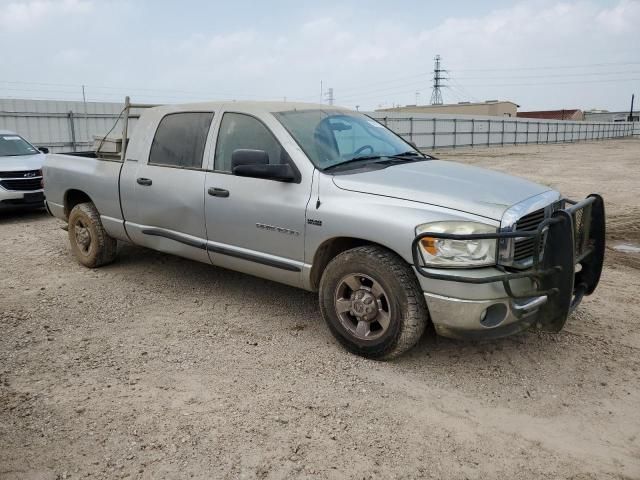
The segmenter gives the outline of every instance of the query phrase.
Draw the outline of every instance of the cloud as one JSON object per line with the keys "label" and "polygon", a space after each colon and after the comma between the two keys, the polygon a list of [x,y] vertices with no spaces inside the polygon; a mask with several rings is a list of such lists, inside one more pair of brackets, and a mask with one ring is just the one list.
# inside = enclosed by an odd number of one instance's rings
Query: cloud
{"label": "cloud", "polygon": [[611,8],[600,11],[596,17],[596,21],[599,27],[618,36],[623,35],[632,34],[637,35],[638,21],[640,18],[640,3],[636,0],[626,0],[621,2],[617,5]]}
{"label": "cloud", "polygon": [[58,52],[54,54],[52,58],[55,63],[64,65],[68,66],[69,65],[78,64],[87,61],[88,57],[88,53],[84,50],[76,48],[69,48]]}
{"label": "cloud", "polygon": [[32,29],[42,24],[47,20],[53,20],[63,16],[88,13],[91,10],[93,5],[91,1],[87,0],[31,0],[27,1],[13,1],[4,5],[0,5],[0,27],[12,31],[21,31],[29,28]]}
{"label": "cloud", "polygon": [[[294,13],[273,7],[256,6],[253,13],[264,21],[232,22],[221,11],[219,22],[195,22],[199,8],[188,9],[179,20],[162,2],[32,0],[25,2],[12,1],[0,8],[0,41],[16,41],[18,52],[3,53],[3,79],[20,80],[44,71],[48,81],[72,84],[109,87],[92,90],[105,99],[117,99],[129,93],[140,101],[171,101],[225,98],[281,98],[319,100],[319,81],[334,89],[337,102],[348,106],[361,105],[364,110],[385,103],[413,103],[418,90],[424,102],[430,96],[433,55],[440,54],[451,79],[443,93],[446,101],[496,98],[513,100],[527,108],[580,107],[626,105],[630,83],[587,83],[593,80],[629,78],[611,73],[621,68],[580,69],[576,66],[599,63],[640,61],[631,36],[640,21],[640,1],[620,0],[605,4],[584,0],[565,1],[539,0],[523,1],[500,8],[476,7],[472,16],[457,6],[446,7],[450,14],[434,24],[424,20],[429,8],[420,5],[402,15],[397,5],[385,4],[366,10],[344,3],[323,5],[322,10],[303,5]],[[25,29],[37,19],[39,29]],[[1,26],[12,25],[12,34]],[[557,65],[561,68],[532,69]],[[23,62],[27,56],[36,62]]]}

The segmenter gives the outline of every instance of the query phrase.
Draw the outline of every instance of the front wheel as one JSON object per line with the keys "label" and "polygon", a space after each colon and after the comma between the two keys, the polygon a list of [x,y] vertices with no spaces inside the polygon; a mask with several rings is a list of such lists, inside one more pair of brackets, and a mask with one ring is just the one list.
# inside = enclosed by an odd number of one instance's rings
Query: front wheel
{"label": "front wheel", "polygon": [[363,246],[346,251],[335,257],[325,269],[320,283],[319,300],[322,314],[330,329],[339,342],[352,352],[369,358],[386,359],[395,357],[407,351],[416,344],[424,332],[428,319],[426,303],[414,273],[408,264],[394,253],[377,246]]}
{"label": "front wheel", "polygon": [[117,241],[107,234],[103,226],[98,212],[93,203],[87,202],[76,205],[71,211],[68,220],[68,234],[72,251],[80,263],[86,267],[93,268],[101,266],[112,262],[116,258]]}

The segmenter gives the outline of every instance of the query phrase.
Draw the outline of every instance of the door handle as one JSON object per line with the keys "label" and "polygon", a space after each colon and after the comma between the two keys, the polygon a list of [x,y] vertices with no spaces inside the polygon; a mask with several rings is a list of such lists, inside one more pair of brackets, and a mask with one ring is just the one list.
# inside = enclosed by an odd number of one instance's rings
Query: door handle
{"label": "door handle", "polygon": [[229,197],[230,193],[229,191],[224,189],[211,187],[208,190],[208,194],[212,196],[221,197]]}
{"label": "door handle", "polygon": [[144,186],[148,186],[152,185],[152,180],[147,178],[144,178],[140,177],[142,178],[137,178],[137,183]]}

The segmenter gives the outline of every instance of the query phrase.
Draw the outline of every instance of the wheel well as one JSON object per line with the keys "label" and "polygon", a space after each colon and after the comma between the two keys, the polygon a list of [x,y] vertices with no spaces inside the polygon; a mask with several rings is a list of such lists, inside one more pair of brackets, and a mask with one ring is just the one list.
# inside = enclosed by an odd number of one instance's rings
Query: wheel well
{"label": "wheel well", "polygon": [[310,275],[310,281],[312,290],[317,291],[319,287],[321,277],[326,267],[331,260],[344,251],[357,247],[365,245],[377,245],[376,243],[367,240],[351,237],[336,237],[323,242],[318,248],[315,254]]}
{"label": "wheel well", "polygon": [[64,202],[64,209],[65,215],[67,219],[72,209],[78,204],[92,201],[90,197],[85,193],[79,190],[72,189],[66,192]]}

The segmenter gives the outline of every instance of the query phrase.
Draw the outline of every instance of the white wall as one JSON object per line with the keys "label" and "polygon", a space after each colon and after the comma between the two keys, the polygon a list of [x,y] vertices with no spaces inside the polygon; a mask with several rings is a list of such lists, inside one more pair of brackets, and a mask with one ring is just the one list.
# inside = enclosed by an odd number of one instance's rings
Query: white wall
{"label": "white wall", "polygon": [[511,145],[531,143],[559,143],[629,136],[633,134],[634,125],[628,122],[597,122],[524,119],[502,117],[455,115],[441,114],[442,115],[414,114],[410,115],[385,112],[373,112],[368,114],[387,126],[395,132],[423,149],[447,147],[465,147],[499,145]]}
{"label": "white wall", "polygon": [[[460,115],[383,112],[370,112],[370,116],[385,124],[394,131],[423,149],[451,147],[567,142],[627,136],[640,133],[640,123],[632,124],[625,122],[577,122]],[[112,128],[123,108],[123,103],[112,103],[0,99],[0,128],[15,131],[36,145],[49,147],[52,152],[91,150],[94,136],[103,136]],[[119,120],[110,136],[120,137],[122,128]],[[130,131],[134,129],[138,111],[132,111]]]}
{"label": "white wall", "polygon": [[[64,152],[90,150],[93,143],[93,136],[103,136],[112,128],[123,108],[124,103],[112,103],[34,100],[0,99],[0,130],[5,129],[15,131],[37,146],[49,147],[52,152]],[[112,136],[121,136],[122,126],[120,120],[113,130]],[[131,120],[134,128],[136,119]]]}

